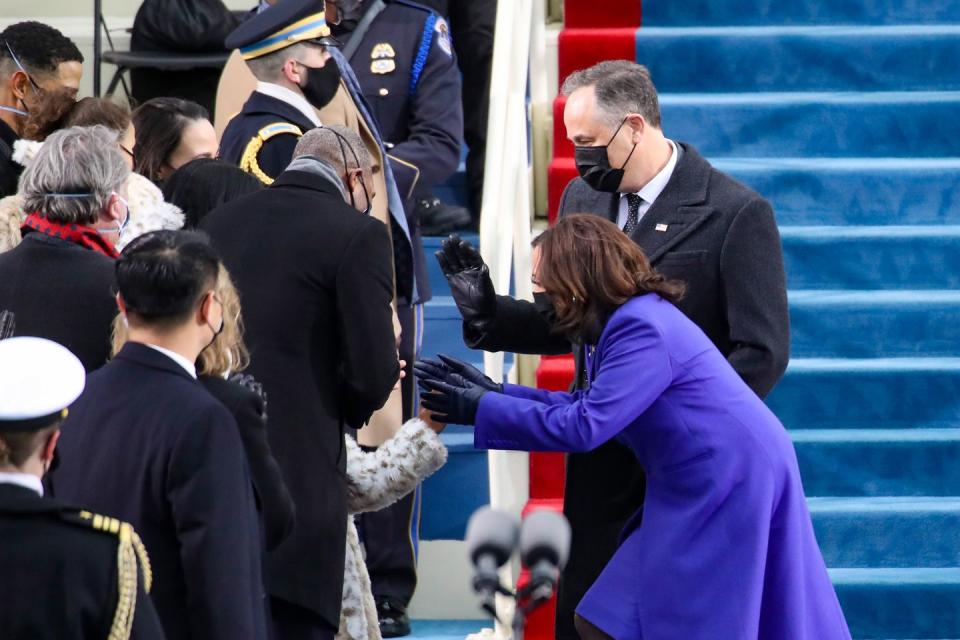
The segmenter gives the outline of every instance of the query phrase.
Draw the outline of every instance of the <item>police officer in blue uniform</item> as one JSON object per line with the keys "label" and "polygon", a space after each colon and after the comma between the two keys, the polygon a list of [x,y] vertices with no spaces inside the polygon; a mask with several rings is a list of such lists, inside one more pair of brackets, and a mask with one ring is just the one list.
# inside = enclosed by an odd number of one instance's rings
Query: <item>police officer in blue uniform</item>
{"label": "police officer in blue uniform", "polygon": [[[416,201],[428,197],[433,187],[445,180],[458,169],[463,131],[461,80],[446,20],[430,9],[409,0],[362,0],[353,11],[346,0],[327,0],[338,8],[338,23],[330,25],[335,37],[344,42],[342,51],[356,75],[385,143],[388,159],[408,211],[415,211]],[[416,585],[416,550],[419,521],[419,490],[383,511],[361,515],[357,519],[367,554],[367,561],[383,637],[399,637],[411,632],[406,611]],[[417,259],[417,283],[427,282],[425,264]],[[416,219],[411,226],[415,248],[422,245]],[[405,400],[404,419],[411,417],[412,405]]]}
{"label": "police officer in blue uniform", "polygon": [[240,113],[229,122],[221,138],[220,158],[253,174],[266,184],[271,184],[289,163],[299,137],[308,130],[321,125],[316,111],[331,101],[339,88],[340,70],[325,48],[340,44],[332,37],[323,12],[323,3],[316,0],[287,0],[253,15],[229,35],[224,45],[231,49],[238,49],[258,81],[257,88],[244,105]]}
{"label": "police officer in blue uniform", "polygon": [[340,24],[332,26],[334,34],[345,41],[343,52],[357,76],[381,130],[402,195],[415,207],[418,202],[432,198],[432,189],[452,175],[459,167],[461,143],[463,136],[462,85],[447,21],[429,8],[408,0],[362,0],[356,10],[356,20],[345,15]]}

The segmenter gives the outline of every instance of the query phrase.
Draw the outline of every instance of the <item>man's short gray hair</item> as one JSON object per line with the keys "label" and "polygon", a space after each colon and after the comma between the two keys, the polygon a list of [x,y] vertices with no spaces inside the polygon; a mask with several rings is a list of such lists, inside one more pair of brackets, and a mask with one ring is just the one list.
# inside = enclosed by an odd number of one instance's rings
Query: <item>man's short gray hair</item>
{"label": "man's short gray hair", "polygon": [[568,96],[578,89],[590,86],[594,87],[598,114],[609,126],[616,127],[629,113],[639,113],[651,125],[657,128],[661,128],[661,117],[657,93],[648,69],[644,66],[628,60],[615,60],[601,62],[591,67],[571,73],[562,84],[561,95]]}
{"label": "man's short gray hair", "polygon": [[130,172],[117,146],[118,134],[101,125],[90,127],[72,127],[58,131],[48,137],[20,178],[20,189],[24,198],[24,209],[28,212],[39,212],[53,222],[73,224],[90,224],[96,222],[100,213],[108,204],[110,196],[121,188]]}
{"label": "man's short gray hair", "polygon": [[256,78],[261,81],[268,82],[272,82],[277,79],[280,74],[282,68],[288,59],[301,59],[304,51],[307,45],[300,43],[296,43],[274,52],[252,59],[246,61],[247,66]]}
{"label": "man's short gray hair", "polygon": [[354,131],[340,125],[331,125],[314,128],[303,135],[296,146],[293,154],[294,158],[306,155],[317,157],[330,165],[343,175],[350,169],[360,168],[366,171],[372,170],[372,161],[369,153],[359,135]]}

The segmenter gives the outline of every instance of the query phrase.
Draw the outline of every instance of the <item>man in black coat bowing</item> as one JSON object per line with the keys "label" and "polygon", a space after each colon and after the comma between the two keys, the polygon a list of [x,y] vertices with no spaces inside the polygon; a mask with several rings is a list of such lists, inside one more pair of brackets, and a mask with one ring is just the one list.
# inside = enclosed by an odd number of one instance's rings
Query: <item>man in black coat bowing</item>
{"label": "man in black coat bowing", "polygon": [[[268,556],[268,582],[275,633],[278,639],[332,638],[338,627],[342,594],[347,519],[344,433],[347,426],[361,427],[387,399],[400,374],[392,317],[393,279],[390,241],[386,225],[346,204],[348,190],[332,166],[309,154],[310,142],[323,136],[323,129],[315,129],[302,136],[292,162],[270,187],[213,210],[203,222],[234,278],[244,310],[247,343],[251,353],[250,373],[263,385],[270,403],[269,441],[294,500],[297,515],[292,534]],[[343,148],[347,158],[356,157],[351,149]]]}
{"label": "man in black coat bowing", "polygon": [[[607,61],[568,76],[561,91],[567,98],[564,117],[568,137],[574,144],[579,177],[565,187],[559,214],[590,213],[615,221],[647,254],[654,268],[668,277],[686,282],[686,294],[677,306],[702,329],[751,388],[763,398],[785,372],[789,354],[789,323],[782,252],[776,223],[769,203],[754,191],[714,169],[692,146],[663,137],[657,93],[646,68],[631,61]],[[576,605],[612,555],[627,518],[643,504],[644,476],[634,457],[622,444],[611,442],[590,453],[568,455],[564,511],[573,526],[572,551],[561,582],[557,612],[557,638],[577,638],[572,618]],[[536,293],[534,304],[496,295],[482,260],[472,248],[454,237],[444,243],[444,251],[438,254],[464,321],[464,339],[471,348],[539,354],[568,353],[572,346],[566,337],[551,331],[549,300]],[[573,345],[578,364],[575,386],[585,385],[581,345]]]}
{"label": "man in black coat bowing", "polygon": [[260,535],[251,479],[236,422],[227,409],[199,384],[194,364],[200,352],[214,341],[222,328],[223,310],[214,288],[220,264],[205,235],[188,231],[156,231],[138,237],[127,246],[116,264],[117,303],[129,326],[129,339],[111,362],[88,377],[86,390],[71,407],[58,446],[61,463],[49,476],[54,497],[77,503],[109,516],[130,522],[139,532],[152,559],[154,582],[151,595],[167,637],[188,640],[264,640],[268,637]]}

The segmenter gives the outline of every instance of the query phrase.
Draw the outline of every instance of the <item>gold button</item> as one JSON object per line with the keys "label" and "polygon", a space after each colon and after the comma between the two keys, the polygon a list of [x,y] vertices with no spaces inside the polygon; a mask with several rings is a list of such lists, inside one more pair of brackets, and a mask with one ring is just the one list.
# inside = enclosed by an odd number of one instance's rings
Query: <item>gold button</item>
{"label": "gold button", "polygon": [[382,96],[387,96],[389,93],[388,89],[384,88],[381,88],[379,91],[379,95]]}

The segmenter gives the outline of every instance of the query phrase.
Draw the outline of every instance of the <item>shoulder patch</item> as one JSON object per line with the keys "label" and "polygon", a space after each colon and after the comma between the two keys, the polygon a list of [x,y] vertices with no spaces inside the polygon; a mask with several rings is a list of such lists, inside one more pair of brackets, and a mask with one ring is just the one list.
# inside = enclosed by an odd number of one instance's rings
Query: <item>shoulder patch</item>
{"label": "shoulder patch", "polygon": [[449,27],[445,19],[441,17],[437,17],[434,29],[437,35],[436,39],[437,43],[441,50],[449,56],[452,56],[452,45],[450,35]]}

